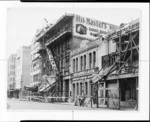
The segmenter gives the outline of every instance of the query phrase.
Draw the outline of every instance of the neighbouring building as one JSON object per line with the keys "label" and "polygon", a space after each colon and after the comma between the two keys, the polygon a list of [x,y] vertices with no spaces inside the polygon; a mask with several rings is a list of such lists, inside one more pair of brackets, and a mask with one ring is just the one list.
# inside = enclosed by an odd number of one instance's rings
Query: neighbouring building
{"label": "neighbouring building", "polygon": [[[71,52],[72,52],[78,48],[79,48],[83,40],[88,40],[89,42],[96,39],[100,36],[101,36],[105,37],[109,31],[116,30],[117,26],[104,22],[85,17],[80,16],[75,14],[64,14],[58,21],[52,25],[45,28],[41,29],[41,31],[35,38],[35,42],[40,42],[40,44],[38,52],[42,58],[43,60],[44,58],[43,64],[44,70],[42,71],[42,75],[46,75],[48,76],[52,74],[53,72],[53,66],[51,66],[56,64],[57,70],[58,68],[57,78],[55,87],[47,88],[39,90],[40,92],[44,91],[50,93],[54,92],[56,96],[58,96],[71,97],[73,93],[72,94],[72,89],[71,70],[71,60],[70,62]],[[99,64],[95,64],[95,68],[97,65]],[[97,55],[96,53],[93,55]]]}
{"label": "neighbouring building", "polygon": [[[138,83],[139,62],[139,40],[140,24],[139,19],[138,19],[126,24],[121,24],[119,28],[114,31],[110,32],[104,42],[107,46],[102,46],[102,47],[99,54],[99,58],[101,58],[101,69],[99,73],[92,80],[92,84],[94,85],[96,100],[99,101],[103,99],[105,105],[110,108],[114,108],[119,109],[122,107],[128,107],[133,108],[138,106],[138,87],[139,81]],[[104,92],[105,94],[101,96],[102,95],[98,92]],[[100,103],[96,102],[98,103],[97,107],[99,107]],[[105,83],[101,86],[100,83]]]}
{"label": "neighbouring building", "polygon": [[99,49],[101,46],[102,42],[104,39],[103,37],[99,37],[98,39],[92,41],[88,40],[82,40],[81,44],[80,42],[80,47],[71,52],[70,58],[71,62],[71,71],[70,69],[71,77],[71,83],[72,87],[71,88],[72,92],[72,96],[71,96],[73,101],[75,101],[76,97],[84,94],[86,97],[90,98],[92,96],[91,81],[94,76],[95,73],[96,75],[99,71]]}
{"label": "neighbouring building", "polygon": [[16,64],[16,89],[20,91],[18,92],[21,93],[24,91],[24,87],[28,85],[29,85],[30,81],[30,69],[31,57],[30,59],[31,47],[29,46],[24,46],[20,47],[17,51]]}
{"label": "neighbouring building", "polygon": [[7,80],[8,78],[8,84],[7,89],[8,93],[8,97],[15,97],[15,93],[13,92],[15,92],[16,78],[16,54],[11,54],[8,59],[8,60],[7,64],[8,62],[7,68],[8,72],[7,76],[8,74]]}
{"label": "neighbouring building", "polygon": [[41,57],[39,53],[37,53],[38,51],[39,46],[40,46],[39,42],[34,42],[36,41],[32,40],[31,49],[31,64],[30,62],[31,66],[31,70],[30,77],[31,75],[30,82],[29,88],[30,87],[34,90],[30,90],[33,91],[38,92],[38,86],[41,82],[42,78],[42,68],[43,70],[42,66],[43,66],[42,64],[43,62]]}

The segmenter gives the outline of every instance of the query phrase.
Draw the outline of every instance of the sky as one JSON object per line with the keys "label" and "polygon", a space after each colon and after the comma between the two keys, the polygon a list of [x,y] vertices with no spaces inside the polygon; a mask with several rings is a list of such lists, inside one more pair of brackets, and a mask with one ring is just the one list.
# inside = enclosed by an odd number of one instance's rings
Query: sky
{"label": "sky", "polygon": [[43,19],[45,18],[47,19],[49,23],[53,23],[63,15],[66,13],[69,13],[78,14],[82,16],[91,18],[110,23],[115,25],[119,25],[122,23],[127,23],[135,19],[140,18],[141,14],[141,13],[140,9],[125,9],[119,8],[121,9],[113,8],[93,8],[77,8],[73,6],[71,7],[65,7],[65,6],[61,8],[52,7],[47,8],[49,7],[39,8],[35,7],[21,8],[17,7],[9,8],[7,10],[7,25],[6,32],[7,30],[6,52],[7,58],[11,53],[16,53],[17,49],[21,46],[26,46],[31,45],[31,42],[34,36],[35,36],[36,30],[46,25],[46,21]]}

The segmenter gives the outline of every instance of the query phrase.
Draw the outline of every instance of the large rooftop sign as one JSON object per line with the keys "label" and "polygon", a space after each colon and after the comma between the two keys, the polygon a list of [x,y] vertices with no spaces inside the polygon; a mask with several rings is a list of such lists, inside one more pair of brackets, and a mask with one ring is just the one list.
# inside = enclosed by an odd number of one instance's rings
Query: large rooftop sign
{"label": "large rooftop sign", "polygon": [[73,25],[73,35],[75,36],[84,38],[94,40],[100,35],[104,37],[107,35],[108,31],[111,31],[112,29],[110,24],[100,21],[85,17],[79,16],[80,15],[76,15],[74,16]]}

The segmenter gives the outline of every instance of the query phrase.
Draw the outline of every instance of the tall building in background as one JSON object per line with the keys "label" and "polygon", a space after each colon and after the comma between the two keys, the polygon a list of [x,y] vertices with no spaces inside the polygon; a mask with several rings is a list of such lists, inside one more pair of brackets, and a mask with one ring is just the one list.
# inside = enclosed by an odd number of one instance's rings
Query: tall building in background
{"label": "tall building in background", "polygon": [[8,59],[8,75],[7,73],[8,77],[7,76],[8,80],[8,84],[7,89],[9,97],[14,97],[14,92],[16,80],[16,54],[11,54]]}
{"label": "tall building in background", "polygon": [[42,79],[41,80],[42,76],[42,68],[43,70],[42,66],[44,66],[42,64],[43,62],[41,57],[39,53],[37,53],[38,50],[40,45],[39,42],[34,42],[36,41],[32,40],[31,47],[31,72],[30,77],[31,75],[30,82],[31,80],[30,86],[34,87],[35,86],[36,86],[40,83]]}
{"label": "tall building in background", "polygon": [[16,89],[20,91],[22,91],[26,85],[29,85],[30,81],[30,69],[31,57],[30,59],[31,47],[29,46],[21,46],[23,47],[19,47],[21,48],[17,50],[16,66]]}

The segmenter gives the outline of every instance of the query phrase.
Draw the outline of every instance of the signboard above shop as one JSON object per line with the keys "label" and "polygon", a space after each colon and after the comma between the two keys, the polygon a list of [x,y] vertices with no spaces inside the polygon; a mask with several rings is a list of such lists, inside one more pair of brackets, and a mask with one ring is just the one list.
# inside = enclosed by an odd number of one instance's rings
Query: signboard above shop
{"label": "signboard above shop", "polygon": [[74,16],[73,27],[74,27],[73,30],[73,35],[79,37],[88,39],[93,40],[97,39],[100,36],[105,37],[109,31],[112,31],[112,28],[116,27],[114,26],[109,24],[101,21],[92,19],[90,18],[84,17],[77,15]]}
{"label": "signboard above shop", "polygon": [[94,67],[96,68],[87,69],[83,71],[81,71],[74,73],[71,74],[72,77],[79,77],[92,74],[95,73],[97,73],[99,71],[99,67]]}

